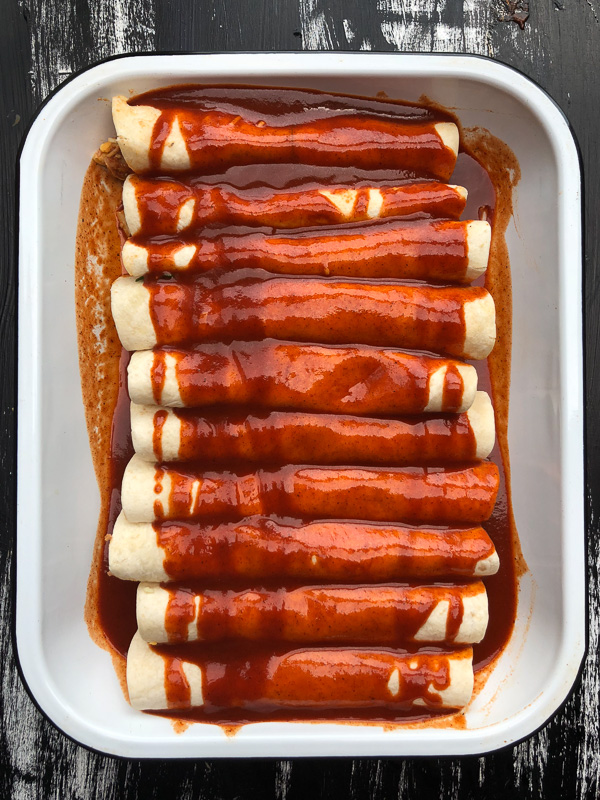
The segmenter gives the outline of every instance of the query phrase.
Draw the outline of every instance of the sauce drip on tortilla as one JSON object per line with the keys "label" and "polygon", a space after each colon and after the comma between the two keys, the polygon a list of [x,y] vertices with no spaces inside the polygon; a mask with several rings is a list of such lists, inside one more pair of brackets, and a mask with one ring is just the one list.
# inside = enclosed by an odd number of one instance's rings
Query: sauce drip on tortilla
{"label": "sauce drip on tortilla", "polygon": [[[195,409],[172,409],[180,425],[178,461],[208,465],[247,464],[260,463],[264,466],[282,465],[286,463],[334,465],[373,465],[404,466],[424,464],[467,462],[475,459],[477,442],[467,415],[433,415],[427,414],[389,418],[359,418],[348,415],[256,410],[202,411]],[[155,411],[153,449],[157,462],[162,460],[161,421],[167,412]]]}
{"label": "sauce drip on tortilla", "polygon": [[[186,176],[184,180],[163,177],[151,178],[136,176],[130,179],[140,218],[135,234],[141,236],[175,235],[185,230],[213,225],[238,226],[246,225],[290,229],[373,219],[393,216],[411,220],[438,218],[458,219],[466,203],[457,189],[436,181],[426,180],[411,182],[404,179],[390,181],[370,179],[335,171],[340,182],[336,183],[328,169],[321,183],[315,181],[315,169],[307,171],[302,186],[296,185],[302,167],[298,166],[294,179],[287,186],[271,187],[244,183],[241,179],[245,171],[248,175],[253,167],[231,168],[232,184],[225,183],[213,184],[205,177]],[[240,185],[235,185],[235,174]]]}
{"label": "sauce drip on tortilla", "polygon": [[165,146],[177,127],[185,136],[192,169],[208,174],[222,171],[225,166],[261,163],[294,163],[330,166],[357,166],[369,170],[407,166],[421,176],[429,169],[432,176],[448,179],[454,162],[453,155],[443,144],[434,127],[435,123],[449,120],[448,114],[424,106],[351,98],[308,91],[270,88],[227,87],[215,88],[180,86],[146,93],[131,99],[130,104],[151,106],[161,111],[154,126],[150,149],[151,170],[159,172]]}
{"label": "sauce drip on tortilla", "polygon": [[207,589],[205,585],[193,583],[161,585],[168,594],[164,626],[170,643],[188,642],[190,626],[194,622],[195,638],[202,642],[219,641],[238,637],[251,641],[328,642],[342,644],[374,644],[389,645],[418,641],[414,638],[441,600],[449,602],[445,634],[449,641],[454,641],[464,617],[464,598],[480,593],[481,583],[427,586],[390,584],[369,586],[297,586],[289,583],[285,588],[264,585],[254,589]]}
{"label": "sauce drip on tortilla", "polygon": [[[280,647],[263,648],[245,643],[244,649],[230,645],[218,646],[193,644],[156,646],[155,650],[163,656],[167,675],[168,701],[171,709],[188,709],[190,701],[190,687],[184,672],[183,661],[199,666],[204,674],[203,689],[204,713],[209,716],[237,710],[243,714],[259,714],[268,719],[280,717],[282,697],[288,715],[327,712],[329,703],[334,699],[339,714],[359,716],[376,704],[381,711],[400,715],[409,713],[414,699],[424,699],[434,707],[441,705],[440,693],[450,686],[449,654],[433,650],[410,652],[398,650],[359,648],[284,649]],[[397,669],[397,689],[390,689],[390,674]]]}
{"label": "sauce drip on tortilla", "polygon": [[335,583],[361,583],[394,582],[400,574],[409,578],[435,576],[439,579],[470,576],[478,561],[488,558],[494,549],[483,528],[432,528],[382,524],[344,522],[342,537],[336,521],[304,524],[297,520],[278,520],[268,517],[256,517],[237,523],[204,524],[168,521],[153,524],[158,544],[164,551],[164,569],[173,581],[202,580],[205,587],[224,580],[229,587],[241,582],[256,584],[270,580],[286,581],[291,585],[300,579],[312,584],[320,580]]}
{"label": "sauce drip on tortilla", "polygon": [[359,342],[366,345],[390,346],[443,352],[453,355],[462,355],[465,335],[464,303],[486,297],[482,287],[445,287],[436,294],[428,287],[391,282],[381,287],[381,281],[367,280],[344,282],[334,279],[277,277],[264,273],[257,275],[245,270],[232,273],[220,272],[199,277],[179,276],[177,280],[146,276],[142,282],[149,293],[149,310],[158,346],[165,346],[218,341],[228,343],[236,339],[249,340],[266,337],[304,342],[321,341],[330,344],[349,344]]}

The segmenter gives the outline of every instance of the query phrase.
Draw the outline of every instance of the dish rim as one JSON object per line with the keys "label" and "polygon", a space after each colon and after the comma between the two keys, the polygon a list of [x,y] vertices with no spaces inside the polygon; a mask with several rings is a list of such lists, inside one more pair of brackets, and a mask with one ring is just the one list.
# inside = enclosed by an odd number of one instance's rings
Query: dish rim
{"label": "dish rim", "polygon": [[[581,207],[571,208],[565,199],[581,186],[579,154],[575,138],[561,109],[538,85],[514,68],[481,56],[446,53],[376,53],[227,51],[219,53],[159,54],[126,55],[109,58],[72,76],[46,100],[30,125],[19,154],[19,273],[17,539],[13,584],[16,597],[14,626],[15,652],[21,677],[36,706],[66,735],[89,749],[123,757],[157,757],[157,752],[148,754],[149,741],[118,738],[73,718],[63,700],[53,692],[45,677],[41,636],[31,638],[31,584],[24,595],[24,546],[32,542],[23,531],[35,531],[35,541],[41,533],[40,469],[41,436],[37,350],[40,294],[35,283],[35,250],[27,242],[35,242],[42,209],[38,208],[36,186],[45,147],[63,116],[95,83],[101,92],[102,81],[113,80],[118,73],[122,81],[153,75],[160,78],[159,62],[181,72],[202,71],[202,63],[235,56],[257,55],[258,63],[248,75],[249,83],[261,76],[263,85],[271,75],[291,74],[291,65],[281,66],[290,56],[311,63],[311,71],[295,71],[297,75],[336,76],[341,65],[352,60],[351,70],[358,71],[363,60],[389,61],[387,75],[462,78],[491,84],[511,94],[537,116],[552,143],[563,200],[557,204],[566,231],[571,231],[571,250],[581,254]],[[211,743],[225,752],[202,753],[203,757],[264,755],[265,740],[276,746],[270,755],[457,755],[489,752],[514,743],[535,733],[566,701],[576,681],[586,649],[585,578],[582,582],[579,571],[585,569],[584,553],[583,370],[581,269],[567,277],[563,251],[559,255],[560,317],[563,323],[560,338],[561,435],[560,440],[563,545],[566,521],[579,521],[582,534],[575,547],[563,552],[563,591],[566,597],[561,654],[568,650],[561,672],[556,669],[549,687],[520,712],[507,720],[483,728],[459,731],[460,737],[450,737],[451,729],[425,728],[430,737],[424,740],[420,730],[406,729],[426,747],[406,747],[407,742],[381,731],[379,736],[360,738],[361,725],[355,725],[358,736],[337,738],[338,748],[323,748],[323,739],[304,731],[278,746],[275,734],[243,740],[236,736],[238,746],[224,748],[221,740]],[[162,738],[151,743],[154,748],[174,750],[161,757],[198,757],[181,750],[199,749],[199,740]],[[39,552],[28,556],[27,577],[35,572],[34,597],[41,589]],[[219,64],[223,72],[241,72],[247,64]],[[22,236],[23,207],[29,208],[28,237]],[[452,67],[433,68],[440,61],[453,61]],[[473,72],[471,65],[476,59],[481,69]],[[200,60],[198,66],[189,63],[189,59]]]}

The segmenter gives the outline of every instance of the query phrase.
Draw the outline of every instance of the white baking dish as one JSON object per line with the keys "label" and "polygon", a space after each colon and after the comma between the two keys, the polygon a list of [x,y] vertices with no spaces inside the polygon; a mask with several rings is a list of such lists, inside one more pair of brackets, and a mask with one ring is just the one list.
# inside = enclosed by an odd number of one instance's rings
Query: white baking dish
{"label": "white baking dish", "polygon": [[[559,109],[539,88],[517,72],[486,59],[465,56],[352,53],[226,54],[128,57],[97,65],[67,83],[43,108],[30,131],[22,152],[20,178],[20,239],[17,602],[16,627],[18,654],[24,677],[40,707],[60,729],[86,746],[120,756],[153,757],[395,755],[441,755],[481,753],[513,742],[537,730],[564,701],[576,677],[585,648],[585,599],[583,482],[583,389],[581,293],[581,204],[578,154],[569,128]],[[75,235],[81,182],[94,148],[113,131],[107,97],[183,82],[296,86],[368,95],[383,91],[393,98],[417,100],[422,94],[456,110],[465,126],[484,126],[511,146],[521,165],[522,179],[516,190],[515,221],[508,230],[514,300],[512,388],[509,433],[514,511],[529,572],[521,579],[517,622],[510,642],[485,687],[466,710],[466,729],[435,727],[386,729],[375,725],[347,724],[265,723],[249,725],[230,737],[217,726],[197,724],[176,735],[169,721],[131,711],[123,698],[108,655],[90,641],[82,615],[99,505],[81,401],[75,328],[73,273]]]}

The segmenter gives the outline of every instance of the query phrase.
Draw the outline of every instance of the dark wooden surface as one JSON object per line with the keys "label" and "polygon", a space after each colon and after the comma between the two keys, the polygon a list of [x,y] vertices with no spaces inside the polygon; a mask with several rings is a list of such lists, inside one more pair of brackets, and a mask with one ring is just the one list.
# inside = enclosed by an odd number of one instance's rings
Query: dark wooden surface
{"label": "dark wooden surface", "polygon": [[[600,751],[599,744],[600,671],[598,661],[600,465],[600,355],[598,351],[600,175],[598,133],[600,115],[600,0],[530,0],[530,4],[487,0],[0,0],[0,155],[0,200],[3,210],[0,309],[0,397],[3,434],[0,459],[0,799],[143,798],[269,799],[370,798],[374,800],[438,798],[590,798],[599,796]],[[113,54],[138,51],[241,50],[296,50],[305,49],[449,51],[485,54],[522,70],[551,94],[569,117],[580,143],[586,178],[586,231],[587,469],[589,612],[589,653],[580,683],[567,703],[543,729],[520,745],[482,758],[434,759],[271,760],[247,761],[146,762],[118,760],[92,753],[66,739],[35,708],[18,678],[11,639],[11,566],[15,519],[15,310],[17,285],[15,255],[15,169],[18,146],[33,115],[47,94],[73,72]]]}

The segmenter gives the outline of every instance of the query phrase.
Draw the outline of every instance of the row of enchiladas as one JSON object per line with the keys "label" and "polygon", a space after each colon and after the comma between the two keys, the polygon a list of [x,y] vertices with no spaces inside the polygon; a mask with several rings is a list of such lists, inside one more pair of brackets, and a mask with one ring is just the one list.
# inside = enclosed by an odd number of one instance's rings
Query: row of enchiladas
{"label": "row of enchiladas", "polygon": [[[127,672],[130,699],[135,708],[269,713],[326,710],[404,713],[422,705],[432,711],[459,709],[468,702],[473,688],[472,645],[484,637],[489,616],[483,578],[498,571],[498,556],[482,524],[492,514],[499,483],[498,467],[487,459],[494,445],[494,414],[488,394],[477,390],[477,371],[462,359],[486,358],[495,342],[494,302],[485,288],[467,285],[486,270],[491,228],[485,220],[460,221],[467,190],[448,184],[459,148],[456,125],[425,108],[374,102],[370,104],[290,93],[288,108],[270,108],[268,90],[235,105],[206,91],[181,88],[132,99],[116,98],[112,109],[121,151],[133,173],[124,181],[122,223],[124,276],[112,285],[112,309],[120,340],[132,352],[128,374],[134,454],[122,478],[122,508],[109,545],[109,569],[118,578],[137,581],[137,632],[129,650]],[[291,164],[314,165],[316,180],[269,186],[268,169]],[[339,183],[322,175],[343,167],[388,172],[385,179]],[[262,183],[240,186],[228,181],[228,170],[259,164],[266,168]]]}

